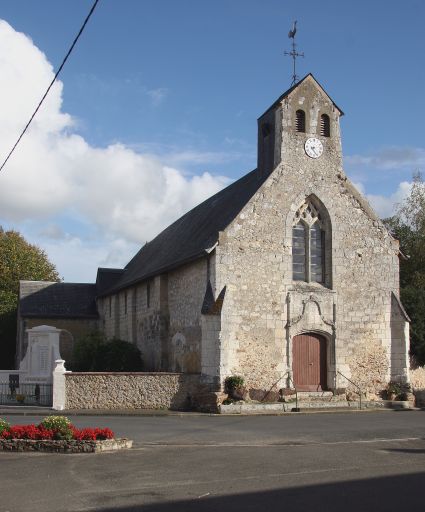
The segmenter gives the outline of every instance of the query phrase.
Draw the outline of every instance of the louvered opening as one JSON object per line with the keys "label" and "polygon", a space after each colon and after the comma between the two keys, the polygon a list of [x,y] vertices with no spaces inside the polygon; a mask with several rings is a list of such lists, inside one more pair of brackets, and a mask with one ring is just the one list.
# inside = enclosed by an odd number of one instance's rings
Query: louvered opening
{"label": "louvered opening", "polygon": [[321,135],[325,137],[329,137],[330,135],[330,119],[328,115],[327,114],[323,114],[321,115],[320,126],[320,131]]}
{"label": "louvered opening", "polygon": [[296,112],[295,127],[297,132],[301,132],[304,133],[305,131],[305,112],[302,110],[297,110]]}

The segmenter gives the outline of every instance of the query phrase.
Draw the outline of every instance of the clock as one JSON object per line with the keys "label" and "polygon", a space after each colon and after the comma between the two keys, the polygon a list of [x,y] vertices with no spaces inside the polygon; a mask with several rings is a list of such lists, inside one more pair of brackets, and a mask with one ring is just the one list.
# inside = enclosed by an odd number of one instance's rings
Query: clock
{"label": "clock", "polygon": [[318,158],[322,155],[323,151],[323,147],[322,143],[319,139],[315,138],[308,138],[305,143],[305,151],[308,156],[312,158]]}

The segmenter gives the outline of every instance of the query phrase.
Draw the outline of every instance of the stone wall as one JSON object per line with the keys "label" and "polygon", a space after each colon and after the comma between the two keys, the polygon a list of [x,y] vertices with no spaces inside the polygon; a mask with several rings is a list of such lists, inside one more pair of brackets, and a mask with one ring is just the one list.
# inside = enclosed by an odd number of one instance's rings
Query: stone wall
{"label": "stone wall", "polygon": [[129,288],[109,297],[99,299],[98,306],[101,319],[100,324],[107,337],[116,337],[135,343],[141,351],[144,368],[148,371],[166,371],[196,373],[201,371],[201,308],[205,293],[208,276],[211,268],[211,279],[214,280],[214,270],[206,257],[175,270]]}
{"label": "stone wall", "polygon": [[166,287],[166,276],[158,276],[153,279],[138,284],[111,296],[103,297],[98,300],[98,305],[102,329],[108,338],[116,337],[129,342],[135,343],[141,352],[144,367],[149,371],[168,370],[167,360],[162,357],[164,349],[163,345],[167,343],[167,328],[168,316],[166,303],[163,299],[164,294],[161,294],[161,289]]}
{"label": "stone wall", "polygon": [[207,258],[203,258],[189,265],[184,266],[175,271],[169,273],[168,278],[169,337],[170,343],[169,353],[170,361],[169,369],[172,371],[196,373],[201,371],[201,310],[207,284]]}
{"label": "stone wall", "polygon": [[200,375],[196,374],[156,373],[94,373],[71,372],[65,374],[65,410],[78,409],[191,409],[193,398],[199,390]]}
{"label": "stone wall", "polygon": [[415,396],[415,402],[417,407],[425,407],[425,367],[417,367],[410,370],[410,379],[413,392]]}

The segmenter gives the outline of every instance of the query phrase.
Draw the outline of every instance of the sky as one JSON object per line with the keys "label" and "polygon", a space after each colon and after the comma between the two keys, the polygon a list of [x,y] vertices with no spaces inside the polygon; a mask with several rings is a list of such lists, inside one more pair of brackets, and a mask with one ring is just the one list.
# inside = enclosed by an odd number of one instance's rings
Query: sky
{"label": "sky", "polygon": [[[345,172],[383,218],[392,214],[395,206],[409,193],[413,172],[425,171],[425,99],[424,33],[425,3],[421,0],[321,0],[154,0],[101,0],[56,83],[24,138],[0,175],[0,226],[20,231],[26,239],[44,249],[65,281],[95,282],[97,267],[123,267],[140,247],[192,207],[256,167],[257,118],[291,85],[292,62],[283,53],[291,48],[288,33],[294,19],[298,20],[297,46],[306,55],[297,62],[300,78],[311,71],[345,115],[341,120]],[[92,0],[0,0],[0,157],[3,161],[46,89],[92,5]]]}

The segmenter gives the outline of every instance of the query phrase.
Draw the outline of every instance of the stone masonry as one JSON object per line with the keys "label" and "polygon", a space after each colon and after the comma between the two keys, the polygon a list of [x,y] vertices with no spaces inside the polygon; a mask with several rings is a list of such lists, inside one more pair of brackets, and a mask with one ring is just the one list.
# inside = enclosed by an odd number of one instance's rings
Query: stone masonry
{"label": "stone masonry", "polygon": [[199,388],[199,375],[168,373],[134,373],[70,372],[65,374],[65,409],[69,410],[76,409],[187,409],[192,407],[192,402]]}

